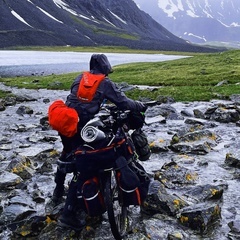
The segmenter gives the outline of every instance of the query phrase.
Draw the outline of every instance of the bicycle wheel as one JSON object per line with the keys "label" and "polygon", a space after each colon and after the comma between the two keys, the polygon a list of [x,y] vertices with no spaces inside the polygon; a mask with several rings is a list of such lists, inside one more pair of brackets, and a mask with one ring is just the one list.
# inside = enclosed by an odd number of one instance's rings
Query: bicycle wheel
{"label": "bicycle wheel", "polygon": [[127,207],[125,207],[121,206],[119,202],[118,191],[116,180],[114,175],[110,173],[108,178],[106,178],[105,187],[105,195],[104,193],[105,199],[105,204],[107,209],[108,217],[111,229],[113,235],[116,240],[121,240],[126,234],[128,226],[128,222]]}

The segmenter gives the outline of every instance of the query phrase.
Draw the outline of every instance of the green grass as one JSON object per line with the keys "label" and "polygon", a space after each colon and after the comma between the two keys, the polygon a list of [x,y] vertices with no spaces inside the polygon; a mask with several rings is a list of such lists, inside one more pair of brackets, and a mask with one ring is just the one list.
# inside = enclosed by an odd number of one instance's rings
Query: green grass
{"label": "green grass", "polygon": [[[114,72],[109,76],[113,81],[118,83],[123,82],[127,82],[128,84],[147,85],[159,87],[153,91],[145,90],[136,90],[127,92],[126,95],[134,99],[139,99],[139,97],[147,97],[153,100],[160,96],[168,96],[172,97],[177,101],[208,101],[215,98],[219,95],[222,95],[222,97],[227,98],[232,94],[240,94],[240,63],[240,50],[232,50],[219,53],[203,54],[191,54],[192,57],[170,61],[150,63],[136,63],[119,65],[114,67]],[[56,89],[69,89],[73,80],[80,72],[76,73],[57,75],[53,75],[42,77],[38,77],[34,76],[30,77],[6,78],[0,78],[1,81],[8,85],[27,88],[33,88],[37,89],[41,88]],[[215,86],[220,82],[225,80],[228,83],[220,86]],[[61,85],[53,87],[50,85],[54,82],[60,82]],[[118,49],[115,51],[110,52],[124,51],[128,49]],[[191,55],[186,53],[171,53],[174,54]],[[165,54],[170,54],[169,52]]]}

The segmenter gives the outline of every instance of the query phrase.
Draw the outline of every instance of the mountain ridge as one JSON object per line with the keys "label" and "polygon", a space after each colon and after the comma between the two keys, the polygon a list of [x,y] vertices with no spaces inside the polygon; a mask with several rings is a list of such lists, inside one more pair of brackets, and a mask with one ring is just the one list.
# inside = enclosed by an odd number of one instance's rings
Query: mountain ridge
{"label": "mountain ridge", "polygon": [[150,15],[140,10],[133,0],[106,0],[102,1],[98,0],[91,0],[87,1],[81,0],[22,0],[21,2],[13,0],[0,0],[0,10],[1,14],[0,19],[0,47],[3,48],[15,46],[62,46],[66,45],[77,46],[124,46],[135,49],[200,52],[207,52],[220,51],[217,49],[203,47],[188,43],[184,40],[176,36],[154,20]]}
{"label": "mountain ridge", "polygon": [[158,22],[174,34],[179,37],[194,43],[203,43],[216,41],[221,42],[239,43],[240,29],[240,2],[237,0],[222,0],[218,1],[212,0],[190,0],[186,1],[180,0],[175,1],[169,0],[148,0],[148,2],[141,0],[134,0],[140,9],[146,12]]}

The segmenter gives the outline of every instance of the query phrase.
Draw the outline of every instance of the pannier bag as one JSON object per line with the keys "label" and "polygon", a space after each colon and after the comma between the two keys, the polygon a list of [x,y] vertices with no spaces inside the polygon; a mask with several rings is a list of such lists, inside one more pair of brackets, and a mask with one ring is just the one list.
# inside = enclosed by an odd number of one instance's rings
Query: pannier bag
{"label": "pannier bag", "polygon": [[130,169],[137,175],[140,181],[140,186],[138,187],[141,199],[141,202],[142,204],[145,200],[147,196],[149,188],[149,185],[151,181],[150,177],[147,172],[146,172],[144,168],[140,163],[136,161],[132,161],[129,165]]}
{"label": "pannier bag", "polygon": [[120,198],[123,206],[136,205],[141,205],[141,198],[139,190],[140,182],[140,181],[137,175],[129,168],[127,160],[123,157],[121,156],[116,160],[117,174],[117,179],[120,190]]}
{"label": "pannier bag", "polygon": [[83,184],[82,189],[82,194],[87,212],[89,216],[98,216],[102,214],[106,211],[102,194],[100,191],[98,178],[96,177],[93,178],[88,180]]}
{"label": "pannier bag", "polygon": [[144,161],[148,160],[150,158],[151,154],[150,146],[149,146],[147,137],[145,133],[143,132],[141,128],[137,129],[131,134],[131,137],[133,141],[137,155],[138,155],[139,160]]}
{"label": "pannier bag", "polygon": [[63,135],[67,137],[71,137],[75,135],[77,132],[77,128],[79,119],[78,114],[76,110],[65,105],[65,103],[61,100],[55,100],[50,106],[48,110],[48,118],[50,126],[55,130],[56,130]]}

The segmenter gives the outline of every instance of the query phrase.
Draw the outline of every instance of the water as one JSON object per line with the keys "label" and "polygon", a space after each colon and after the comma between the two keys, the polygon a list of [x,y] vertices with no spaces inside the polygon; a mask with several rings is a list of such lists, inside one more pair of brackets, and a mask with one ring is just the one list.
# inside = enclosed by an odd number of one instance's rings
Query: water
{"label": "water", "polygon": [[[58,52],[36,51],[24,51],[4,50],[0,52],[0,77],[28,76],[35,75],[37,76],[42,75],[60,74],[74,72],[84,71],[89,69],[89,62],[90,58],[93,53],[87,52]],[[156,62],[173,60],[183,58],[188,56],[167,55],[161,54],[135,54],[113,53],[105,53],[113,67],[117,65],[122,64],[136,62]]]}

